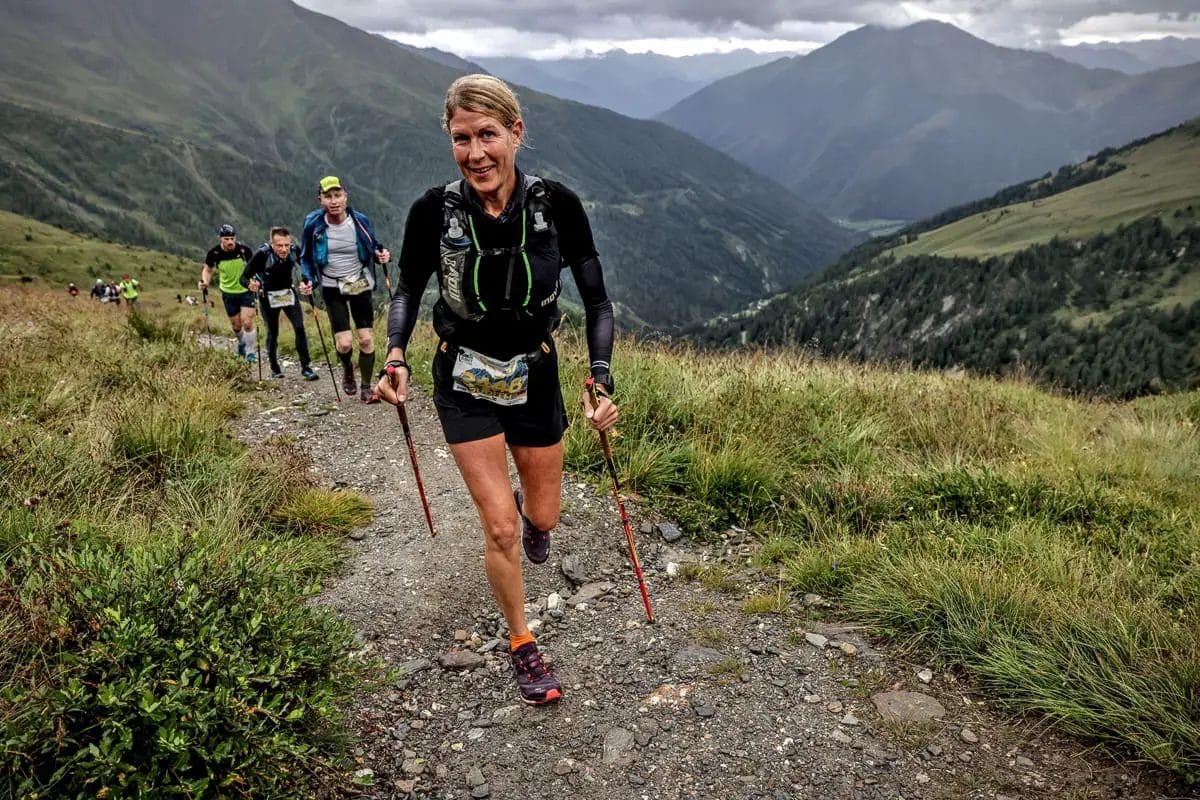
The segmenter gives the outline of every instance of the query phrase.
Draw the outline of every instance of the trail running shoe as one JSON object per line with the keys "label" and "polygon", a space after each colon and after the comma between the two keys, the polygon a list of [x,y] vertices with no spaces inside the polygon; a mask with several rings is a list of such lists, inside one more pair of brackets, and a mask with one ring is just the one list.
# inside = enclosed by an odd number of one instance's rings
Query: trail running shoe
{"label": "trail running shoe", "polygon": [[522,523],[522,542],[525,554],[530,562],[534,564],[542,564],[547,560],[550,548],[550,535],[548,531],[541,531],[528,520],[523,513],[523,494],[519,488],[514,490],[514,497]]}
{"label": "trail running shoe", "polygon": [[239,340],[237,344],[237,354],[239,358],[244,358],[246,354],[245,343]]}
{"label": "trail running shoe", "polygon": [[280,367],[276,365],[271,366],[271,378],[276,379],[282,379],[284,375]]}
{"label": "trail running shoe", "polygon": [[300,373],[303,379],[307,381],[314,381],[319,380],[319,375],[309,365],[302,368]]}
{"label": "trail running shoe", "polygon": [[247,353],[245,357],[247,362],[252,364],[257,362],[257,354],[252,352],[251,353]]}
{"label": "trail running shoe", "polygon": [[374,389],[364,384],[360,390],[360,398],[363,403],[372,404],[379,403],[380,400]]}
{"label": "trail running shoe", "polygon": [[523,645],[510,655],[510,661],[512,665],[521,697],[524,702],[531,705],[541,705],[559,700],[562,696],[561,685],[544,662],[535,642],[530,642]]}
{"label": "trail running shoe", "polygon": [[343,390],[347,396],[352,396],[358,391],[358,387],[354,377],[353,369],[349,370],[344,370],[343,379]]}

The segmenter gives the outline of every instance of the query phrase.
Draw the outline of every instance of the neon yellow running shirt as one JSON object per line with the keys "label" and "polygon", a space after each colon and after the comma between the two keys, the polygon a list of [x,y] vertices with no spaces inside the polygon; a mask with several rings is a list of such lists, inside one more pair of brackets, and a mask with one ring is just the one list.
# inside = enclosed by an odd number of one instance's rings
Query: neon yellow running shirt
{"label": "neon yellow running shirt", "polygon": [[223,294],[241,294],[249,291],[239,283],[246,263],[251,259],[253,254],[249,247],[239,241],[231,251],[222,250],[220,245],[213,247],[206,255],[205,264],[212,269],[217,270],[219,277],[219,288]]}

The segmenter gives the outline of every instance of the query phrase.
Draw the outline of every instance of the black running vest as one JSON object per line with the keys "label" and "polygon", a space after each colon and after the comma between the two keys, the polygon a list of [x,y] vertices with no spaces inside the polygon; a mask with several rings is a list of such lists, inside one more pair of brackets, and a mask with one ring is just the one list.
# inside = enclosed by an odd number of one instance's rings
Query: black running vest
{"label": "black running vest", "polygon": [[524,200],[519,219],[505,224],[519,227],[518,241],[496,246],[497,242],[481,241],[477,224],[464,198],[462,179],[445,185],[443,195],[443,220],[438,273],[441,299],[453,314],[462,319],[476,322],[493,315],[510,315],[528,320],[554,303],[560,292],[561,257],[546,188],[540,177],[524,175]]}

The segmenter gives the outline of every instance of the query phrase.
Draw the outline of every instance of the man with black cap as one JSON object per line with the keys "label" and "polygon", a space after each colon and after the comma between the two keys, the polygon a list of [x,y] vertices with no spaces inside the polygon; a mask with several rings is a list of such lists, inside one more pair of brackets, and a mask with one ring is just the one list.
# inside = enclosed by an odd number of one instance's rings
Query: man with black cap
{"label": "man with black cap", "polygon": [[[349,396],[361,388],[360,399],[364,402],[379,402],[373,390],[374,343],[373,332],[374,310],[371,293],[375,287],[375,263],[386,265],[391,253],[377,241],[370,219],[349,206],[348,194],[337,176],[326,176],[319,181],[319,200],[322,206],[308,214],[303,225],[300,256],[302,276],[298,291],[307,296],[312,296],[314,283],[318,281],[334,333],[336,350],[343,367],[343,388]],[[356,384],[352,360],[353,338],[350,333],[352,317],[359,348],[359,365],[360,381]]]}
{"label": "man with black cap", "polygon": [[219,244],[208,251],[198,286],[201,291],[207,290],[214,268],[218,273],[223,302],[235,337],[238,341],[237,353],[252,363],[257,360],[256,345],[254,294],[241,284],[241,278],[246,264],[253,256],[251,249],[236,239],[236,230],[231,224],[224,224],[218,229]]}

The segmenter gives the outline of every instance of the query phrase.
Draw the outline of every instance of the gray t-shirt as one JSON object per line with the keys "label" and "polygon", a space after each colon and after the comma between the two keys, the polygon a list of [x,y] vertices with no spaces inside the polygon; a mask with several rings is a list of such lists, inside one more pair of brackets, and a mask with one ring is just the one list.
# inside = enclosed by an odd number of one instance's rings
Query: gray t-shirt
{"label": "gray t-shirt", "polygon": [[[328,262],[322,271],[322,286],[336,288],[340,279],[356,278],[363,267],[358,257],[356,234],[356,222],[349,216],[340,224],[328,224],[327,231]],[[370,282],[370,270],[366,273]]]}

